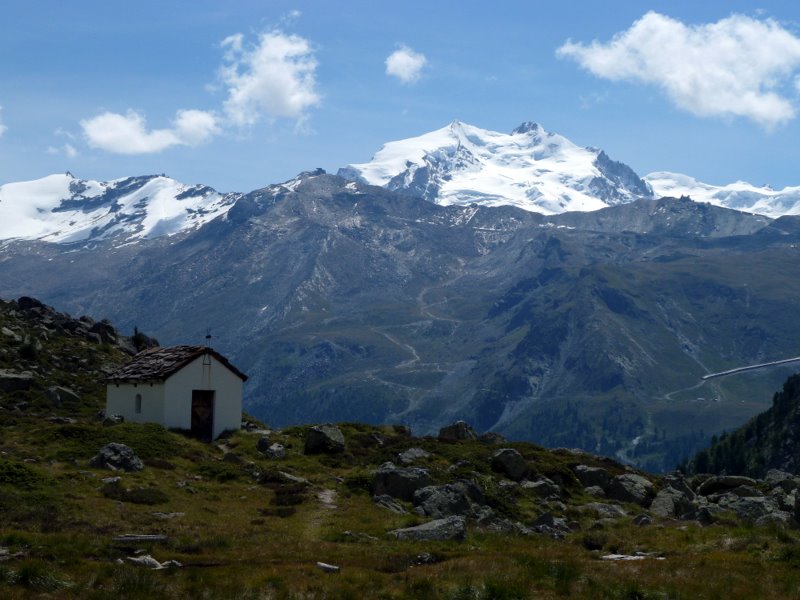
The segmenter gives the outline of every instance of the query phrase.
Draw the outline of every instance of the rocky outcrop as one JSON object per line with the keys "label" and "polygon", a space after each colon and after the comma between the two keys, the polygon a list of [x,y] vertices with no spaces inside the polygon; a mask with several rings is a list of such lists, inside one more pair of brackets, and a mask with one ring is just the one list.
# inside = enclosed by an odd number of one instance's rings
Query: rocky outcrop
{"label": "rocky outcrop", "polygon": [[380,466],[373,474],[372,493],[376,496],[387,495],[393,498],[409,501],[413,500],[415,491],[434,484],[432,477],[426,469],[414,467],[398,467],[391,462],[387,462]]}
{"label": "rocky outcrop", "polygon": [[144,470],[144,464],[134,452],[131,448],[124,444],[111,442],[102,447],[96,456],[91,459],[90,466],[98,468],[105,468],[113,470],[123,470],[128,472]]}

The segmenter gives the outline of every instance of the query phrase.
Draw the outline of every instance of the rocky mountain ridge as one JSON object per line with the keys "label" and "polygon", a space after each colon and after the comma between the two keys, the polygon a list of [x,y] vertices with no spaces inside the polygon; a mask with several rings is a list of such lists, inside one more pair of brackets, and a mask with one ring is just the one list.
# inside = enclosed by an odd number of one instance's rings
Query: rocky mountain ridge
{"label": "rocky mountain ridge", "polygon": [[562,136],[545,131],[538,123],[525,122],[508,135],[482,129],[456,120],[443,128],[417,137],[385,144],[368,163],[350,165],[339,170],[339,176],[419,197],[436,204],[447,205],[513,206],[537,213],[556,214],[571,211],[588,211],[628,202],[640,197],[652,197],[652,190],[628,166],[610,159],[605,152],[592,148],[580,148]]}
{"label": "rocky mountain ridge", "polygon": [[793,216],[775,220],[679,199],[642,200],[593,212],[546,216],[510,207],[442,206],[315,171],[241,197],[225,215],[195,230],[119,246],[109,240],[84,248],[20,241],[5,246],[0,255],[0,295],[34,294],[75,313],[107,314],[128,330],[138,324],[169,344],[199,343],[210,327],[217,347],[251,377],[246,388],[247,410],[276,424],[337,420],[403,423],[424,434],[460,417],[470,420],[480,431],[495,430],[509,437],[618,455],[653,470],[669,469],[715,433],[737,426],[762,409],[763,390],[776,388],[789,366],[696,385],[704,373],[790,356],[800,331],[793,319],[799,297],[796,252],[800,230]]}

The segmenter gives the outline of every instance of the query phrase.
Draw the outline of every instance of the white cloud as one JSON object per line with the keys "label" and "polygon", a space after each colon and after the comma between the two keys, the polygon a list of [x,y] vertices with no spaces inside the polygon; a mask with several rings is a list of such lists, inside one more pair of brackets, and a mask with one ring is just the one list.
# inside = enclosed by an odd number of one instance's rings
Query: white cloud
{"label": "white cloud", "polygon": [[90,146],[118,154],[142,154],[158,152],[175,145],[195,146],[205,142],[219,132],[217,118],[213,113],[197,110],[178,110],[172,128],[147,130],[145,116],[130,109],[125,115],[110,112],[106,112],[80,122],[84,134]]}
{"label": "white cloud", "polygon": [[236,126],[252,126],[264,115],[270,118],[288,118],[303,122],[306,118],[308,109],[319,104],[321,99],[316,89],[315,73],[317,64],[311,44],[304,38],[276,30],[260,34],[256,45],[244,45],[244,36],[238,33],[226,38],[221,45],[225,50],[224,57],[226,64],[219,70],[219,77],[228,88],[228,96],[223,105],[226,116]]}
{"label": "white cloud", "polygon": [[63,154],[68,158],[74,158],[79,154],[75,148],[72,144],[67,143],[60,147],[49,146],[46,153],[53,155],[59,155]]}
{"label": "white cloud", "polygon": [[615,81],[626,80],[656,85],[679,107],[700,116],[740,116],[749,118],[769,129],[793,119],[797,112],[796,104],[784,94],[800,65],[800,39],[771,19],[761,20],[735,14],[714,23],[689,25],[655,12],[648,12],[627,30],[616,34],[607,44],[595,40],[590,44],[568,41],[556,51],[558,56],[571,58],[596,76]]}
{"label": "white cloud", "polygon": [[386,66],[386,74],[398,78],[402,83],[409,84],[414,84],[419,80],[423,69],[427,63],[426,57],[422,54],[414,51],[405,45],[402,45],[386,58],[385,62]]}
{"label": "white cloud", "polygon": [[[1,117],[0,120],[0,137],[4,136],[2,135],[8,130],[7,126],[3,124],[2,119]],[[0,106],[0,113],[2,113],[2,106]]]}

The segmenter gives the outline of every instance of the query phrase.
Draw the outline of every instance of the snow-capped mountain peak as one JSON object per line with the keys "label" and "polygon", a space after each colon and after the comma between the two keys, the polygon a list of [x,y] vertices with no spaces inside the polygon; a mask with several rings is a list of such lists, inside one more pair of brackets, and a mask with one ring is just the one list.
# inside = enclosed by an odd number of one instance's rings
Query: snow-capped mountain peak
{"label": "snow-capped mountain peak", "polygon": [[662,171],[648,174],[644,179],[651,185],[657,196],[664,197],[674,197],[687,196],[696,201],[709,203],[718,206],[775,218],[785,215],[800,215],[800,186],[790,186],[777,191],[767,184],[761,187],[742,181],[720,186],[703,183],[692,177],[683,174]]}
{"label": "snow-capped mountain peak", "polygon": [[11,183],[0,186],[0,240],[19,239],[63,243],[114,238],[122,242],[173,234],[188,229],[193,229],[226,212],[239,195],[234,194],[222,195],[207,186],[183,184],[163,175],[124,178],[105,182],[78,179],[68,172],[49,176],[37,180]]}
{"label": "snow-capped mountain peak", "polygon": [[473,203],[490,206],[513,205],[530,211],[551,214],[575,210],[586,211],[631,201],[638,197],[651,197],[652,191],[627,165],[611,161],[601,150],[579,147],[563,136],[548,132],[537,122],[525,122],[508,134],[483,129],[455,120],[445,127],[417,137],[386,143],[368,163],[350,165],[339,170],[339,176],[418,196],[435,203],[467,205]]}

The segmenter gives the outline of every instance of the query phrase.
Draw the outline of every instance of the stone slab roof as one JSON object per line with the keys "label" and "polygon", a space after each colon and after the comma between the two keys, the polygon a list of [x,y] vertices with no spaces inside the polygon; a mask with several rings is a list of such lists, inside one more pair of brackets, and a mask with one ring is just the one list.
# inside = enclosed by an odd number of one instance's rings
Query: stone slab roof
{"label": "stone slab roof", "polygon": [[208,353],[225,366],[244,381],[248,380],[247,376],[230,363],[227,358],[211,348],[203,346],[180,345],[168,347],[158,347],[145,350],[135,355],[131,361],[109,375],[107,380],[111,382],[120,383],[124,382],[163,381],[196,359]]}

